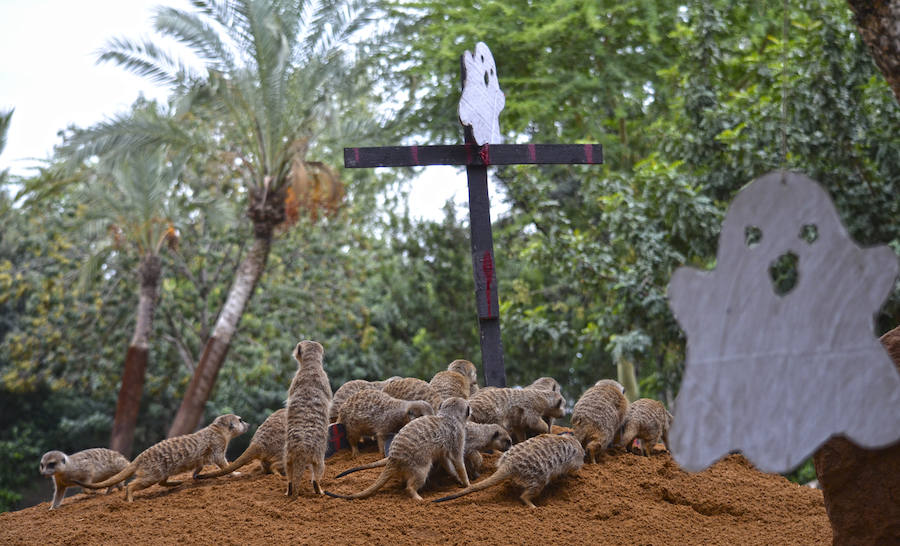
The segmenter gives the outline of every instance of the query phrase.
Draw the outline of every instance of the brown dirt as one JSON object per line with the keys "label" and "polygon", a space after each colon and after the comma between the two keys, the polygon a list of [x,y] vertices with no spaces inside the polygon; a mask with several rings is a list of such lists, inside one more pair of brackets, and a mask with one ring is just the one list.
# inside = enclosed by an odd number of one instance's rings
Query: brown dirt
{"label": "brown dirt", "polygon": [[[505,484],[443,504],[417,503],[405,496],[398,483],[391,483],[372,498],[354,501],[317,497],[308,486],[296,500],[285,498],[282,478],[250,472],[244,475],[187,483],[170,491],[157,485],[137,494],[133,503],[126,503],[121,492],[110,495],[77,495],[66,499],[58,510],[48,512],[48,502],[24,510],[0,514],[0,544],[69,544],[122,543],[133,545],[180,542],[230,544],[265,543],[281,544],[364,543],[417,544],[446,543],[538,543],[719,544],[726,545],[831,543],[832,534],[820,491],[794,484],[779,476],[759,473],[740,455],[729,456],[705,471],[694,474],[682,472],[666,453],[643,457],[621,451],[606,457],[602,464],[586,465],[576,474],[549,485],[536,500],[536,510],[520,504],[517,491]],[[371,450],[352,461],[347,451],[328,459],[325,488],[340,493],[357,492],[373,482],[381,469],[362,471],[337,480],[333,478],[342,469],[376,460],[379,456]],[[428,500],[459,489],[449,478],[436,474],[420,493]],[[498,455],[487,455],[484,477],[492,471]]]}

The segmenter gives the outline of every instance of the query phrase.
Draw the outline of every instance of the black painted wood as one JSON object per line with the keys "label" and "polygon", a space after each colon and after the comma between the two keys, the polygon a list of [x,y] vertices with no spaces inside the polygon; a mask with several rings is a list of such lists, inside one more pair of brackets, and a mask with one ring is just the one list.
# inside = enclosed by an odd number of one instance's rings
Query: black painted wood
{"label": "black painted wood", "polygon": [[347,168],[394,167],[407,167],[433,165],[463,165],[470,166],[532,164],[603,164],[602,146],[598,144],[572,145],[564,144],[498,144],[479,146],[473,142],[461,145],[406,146],[351,148],[344,148],[344,163]]}
{"label": "black painted wood", "polygon": [[467,172],[469,196],[470,236],[476,306],[479,323],[480,341],[485,382],[486,386],[506,387],[506,380],[499,317],[499,293],[493,249],[487,170],[487,166],[467,166]]}

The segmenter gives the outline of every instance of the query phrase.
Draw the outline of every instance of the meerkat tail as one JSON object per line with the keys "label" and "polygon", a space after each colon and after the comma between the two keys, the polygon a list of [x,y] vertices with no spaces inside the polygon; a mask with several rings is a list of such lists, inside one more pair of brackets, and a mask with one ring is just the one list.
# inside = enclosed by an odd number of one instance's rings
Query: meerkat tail
{"label": "meerkat tail", "polygon": [[509,477],[509,473],[499,470],[489,477],[458,492],[432,501],[436,503],[455,499],[465,495],[485,489],[500,483]]}
{"label": "meerkat tail", "polygon": [[375,482],[369,487],[361,492],[350,495],[342,495],[336,494],[326,491],[323,492],[329,496],[336,498],[353,499],[359,499],[366,498],[373,495],[390,480],[392,473],[386,468]]}
{"label": "meerkat tail", "polygon": [[83,488],[92,489],[100,489],[109,487],[119,483],[133,475],[137,469],[137,463],[132,462],[118,473],[104,481],[96,483],[85,483],[75,480],[72,481]]}
{"label": "meerkat tail", "polygon": [[249,446],[240,456],[229,464],[224,468],[209,473],[199,474],[194,479],[204,479],[220,477],[231,473],[252,461],[257,455],[257,449],[253,446]]}
{"label": "meerkat tail", "polygon": [[336,475],[336,479],[344,476],[358,471],[386,466],[388,460],[387,456],[377,461],[364,465],[352,468],[344,471]]}

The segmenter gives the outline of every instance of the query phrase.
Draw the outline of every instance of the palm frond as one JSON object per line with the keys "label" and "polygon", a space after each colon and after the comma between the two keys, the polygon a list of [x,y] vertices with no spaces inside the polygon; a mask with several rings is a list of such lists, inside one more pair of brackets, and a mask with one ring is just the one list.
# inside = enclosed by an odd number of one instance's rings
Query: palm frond
{"label": "palm frond", "polygon": [[15,109],[14,108],[7,111],[0,111],[0,154],[2,154],[7,142],[7,135],[11,123],[11,119]]}
{"label": "palm frond", "polygon": [[115,246],[109,241],[107,241],[89,255],[87,260],[84,261],[78,271],[78,278],[76,287],[79,292],[84,292],[94,279],[99,275],[102,268],[116,251]]}
{"label": "palm frond", "polygon": [[113,157],[123,157],[128,153],[136,153],[166,145],[171,145],[177,147],[188,146],[193,142],[192,137],[185,129],[179,120],[150,108],[133,112],[117,114],[91,127],[74,131],[57,150],[63,156],[76,163],[82,162],[95,156],[111,155]]}
{"label": "palm frond", "polygon": [[159,7],[154,17],[154,27],[160,33],[172,37],[192,50],[206,63],[208,68],[213,68],[219,70],[232,70],[236,67],[233,53],[223,42],[220,28],[206,22],[196,14],[169,7]]}
{"label": "palm frond", "polygon": [[99,49],[98,62],[112,62],[139,76],[145,77],[156,83],[167,85],[172,85],[180,83],[189,77],[191,73],[189,66],[183,62],[174,58],[167,52],[149,40],[138,42],[125,38],[120,37],[109,39],[103,48]]}

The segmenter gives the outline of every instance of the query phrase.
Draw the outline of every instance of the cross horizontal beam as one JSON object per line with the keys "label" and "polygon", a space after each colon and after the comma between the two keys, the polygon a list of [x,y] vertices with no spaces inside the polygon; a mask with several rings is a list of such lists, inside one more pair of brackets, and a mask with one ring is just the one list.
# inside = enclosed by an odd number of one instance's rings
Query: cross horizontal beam
{"label": "cross horizontal beam", "polygon": [[602,148],[601,144],[493,144],[481,146],[473,143],[458,145],[402,146],[351,148],[344,148],[344,164],[348,168],[389,167],[437,165],[459,165],[474,166],[528,164],[603,164]]}

